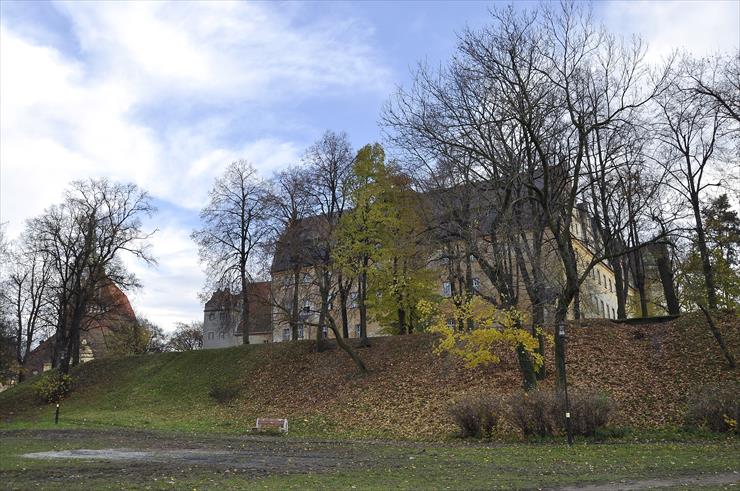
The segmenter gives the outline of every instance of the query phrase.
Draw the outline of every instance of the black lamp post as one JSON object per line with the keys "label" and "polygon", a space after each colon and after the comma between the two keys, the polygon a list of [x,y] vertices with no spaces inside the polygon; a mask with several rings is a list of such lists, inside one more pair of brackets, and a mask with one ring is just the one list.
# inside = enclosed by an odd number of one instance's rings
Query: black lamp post
{"label": "black lamp post", "polygon": [[571,420],[570,407],[568,393],[568,389],[566,368],[567,364],[565,360],[566,354],[565,343],[567,339],[565,329],[565,322],[561,321],[558,325],[558,331],[557,333],[560,338],[563,354],[563,387],[565,407],[565,423],[568,445],[572,447],[573,441],[572,427]]}

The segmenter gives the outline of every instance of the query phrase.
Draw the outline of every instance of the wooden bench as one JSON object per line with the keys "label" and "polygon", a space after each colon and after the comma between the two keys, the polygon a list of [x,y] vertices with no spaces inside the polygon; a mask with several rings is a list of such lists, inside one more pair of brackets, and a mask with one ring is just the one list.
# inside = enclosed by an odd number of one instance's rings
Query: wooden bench
{"label": "wooden bench", "polygon": [[288,433],[288,420],[283,418],[257,418],[255,428],[253,428],[253,432],[274,431],[278,431],[281,433]]}

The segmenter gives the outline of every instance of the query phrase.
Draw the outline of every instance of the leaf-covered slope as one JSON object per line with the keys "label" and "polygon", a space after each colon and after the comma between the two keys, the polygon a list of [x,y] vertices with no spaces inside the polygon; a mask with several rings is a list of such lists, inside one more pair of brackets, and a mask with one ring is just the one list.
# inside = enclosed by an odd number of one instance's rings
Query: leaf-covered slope
{"label": "leaf-covered slope", "polygon": [[[519,389],[521,382],[514,357],[508,356],[500,365],[467,370],[455,359],[433,354],[434,339],[427,335],[373,338],[371,347],[358,350],[372,373],[362,377],[356,375],[353,363],[340,349],[315,354],[312,342],[283,343],[92,361],[76,370],[76,391],[63,403],[62,421],[78,424],[95,424],[210,431],[243,432],[252,426],[257,416],[289,417],[292,434],[335,436],[376,436],[390,438],[444,438],[454,431],[445,411],[450,402],[467,394],[487,393],[507,394]],[[569,379],[574,387],[599,387],[611,392],[618,404],[617,424],[645,427],[679,424],[690,393],[705,384],[740,379],[740,371],[727,369],[713,339],[701,317],[686,316],[669,323],[632,326],[603,321],[590,321],[570,326],[567,358]],[[0,424],[51,420],[51,408],[36,404],[28,383],[0,394]],[[724,315],[719,324],[736,358],[740,352],[739,323],[736,315]],[[236,398],[224,404],[217,403],[208,393],[216,385],[238,388]],[[549,388],[555,379],[552,375],[542,384]],[[547,361],[550,374],[553,367],[551,354]]]}

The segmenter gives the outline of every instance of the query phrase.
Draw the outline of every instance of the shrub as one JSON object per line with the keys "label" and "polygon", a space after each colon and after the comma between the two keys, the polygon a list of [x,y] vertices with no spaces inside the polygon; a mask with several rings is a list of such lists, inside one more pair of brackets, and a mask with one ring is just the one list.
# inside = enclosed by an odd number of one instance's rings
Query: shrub
{"label": "shrub", "polygon": [[558,405],[554,393],[549,391],[541,390],[535,390],[527,392],[521,391],[514,394],[508,399],[512,417],[512,424],[520,430],[525,437],[530,436],[545,436],[555,434],[558,427]]}
{"label": "shrub", "polygon": [[691,398],[685,418],[685,423],[689,426],[706,428],[715,432],[729,432],[740,433],[738,426],[740,419],[740,404],[738,397],[740,390],[740,383],[728,383],[723,385],[711,385],[703,388]]}
{"label": "shrub", "polygon": [[70,375],[61,373],[54,371],[43,375],[31,386],[39,399],[46,403],[58,403],[71,392],[73,379]]}
{"label": "shrub", "polygon": [[[615,405],[609,395],[601,391],[589,390],[591,391],[577,391],[570,397],[571,409],[571,418],[573,434],[587,436],[596,436],[599,431],[606,427],[615,409]],[[563,409],[560,414],[564,413]]]}
{"label": "shrub", "polygon": [[239,392],[239,387],[232,385],[224,385],[221,384],[217,385],[211,386],[208,393],[210,397],[220,404],[225,404],[232,401],[238,396]]}
{"label": "shrub", "polygon": [[[524,436],[549,436],[563,433],[565,429],[565,412],[563,399],[553,391],[535,390],[533,391],[515,393],[509,400],[512,417],[512,423],[521,431]],[[594,436],[606,427],[615,408],[614,403],[608,395],[599,391],[588,390],[586,391],[574,391],[569,394],[572,431],[574,435]]]}
{"label": "shrub", "polygon": [[468,397],[450,406],[448,412],[460,429],[461,437],[476,437],[480,438],[491,437],[501,418],[502,410],[502,405],[500,400],[492,396],[478,396],[474,397]]}

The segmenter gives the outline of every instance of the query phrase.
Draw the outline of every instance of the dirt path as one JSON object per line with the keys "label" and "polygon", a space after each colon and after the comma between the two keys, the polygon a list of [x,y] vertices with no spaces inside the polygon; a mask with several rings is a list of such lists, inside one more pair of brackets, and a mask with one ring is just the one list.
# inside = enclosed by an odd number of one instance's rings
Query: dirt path
{"label": "dirt path", "polygon": [[740,486],[740,474],[736,472],[705,475],[655,479],[651,479],[635,481],[625,481],[593,485],[559,488],[562,491],[625,491],[666,488],[682,487],[688,489],[693,489],[700,486],[723,486],[725,485]]}

